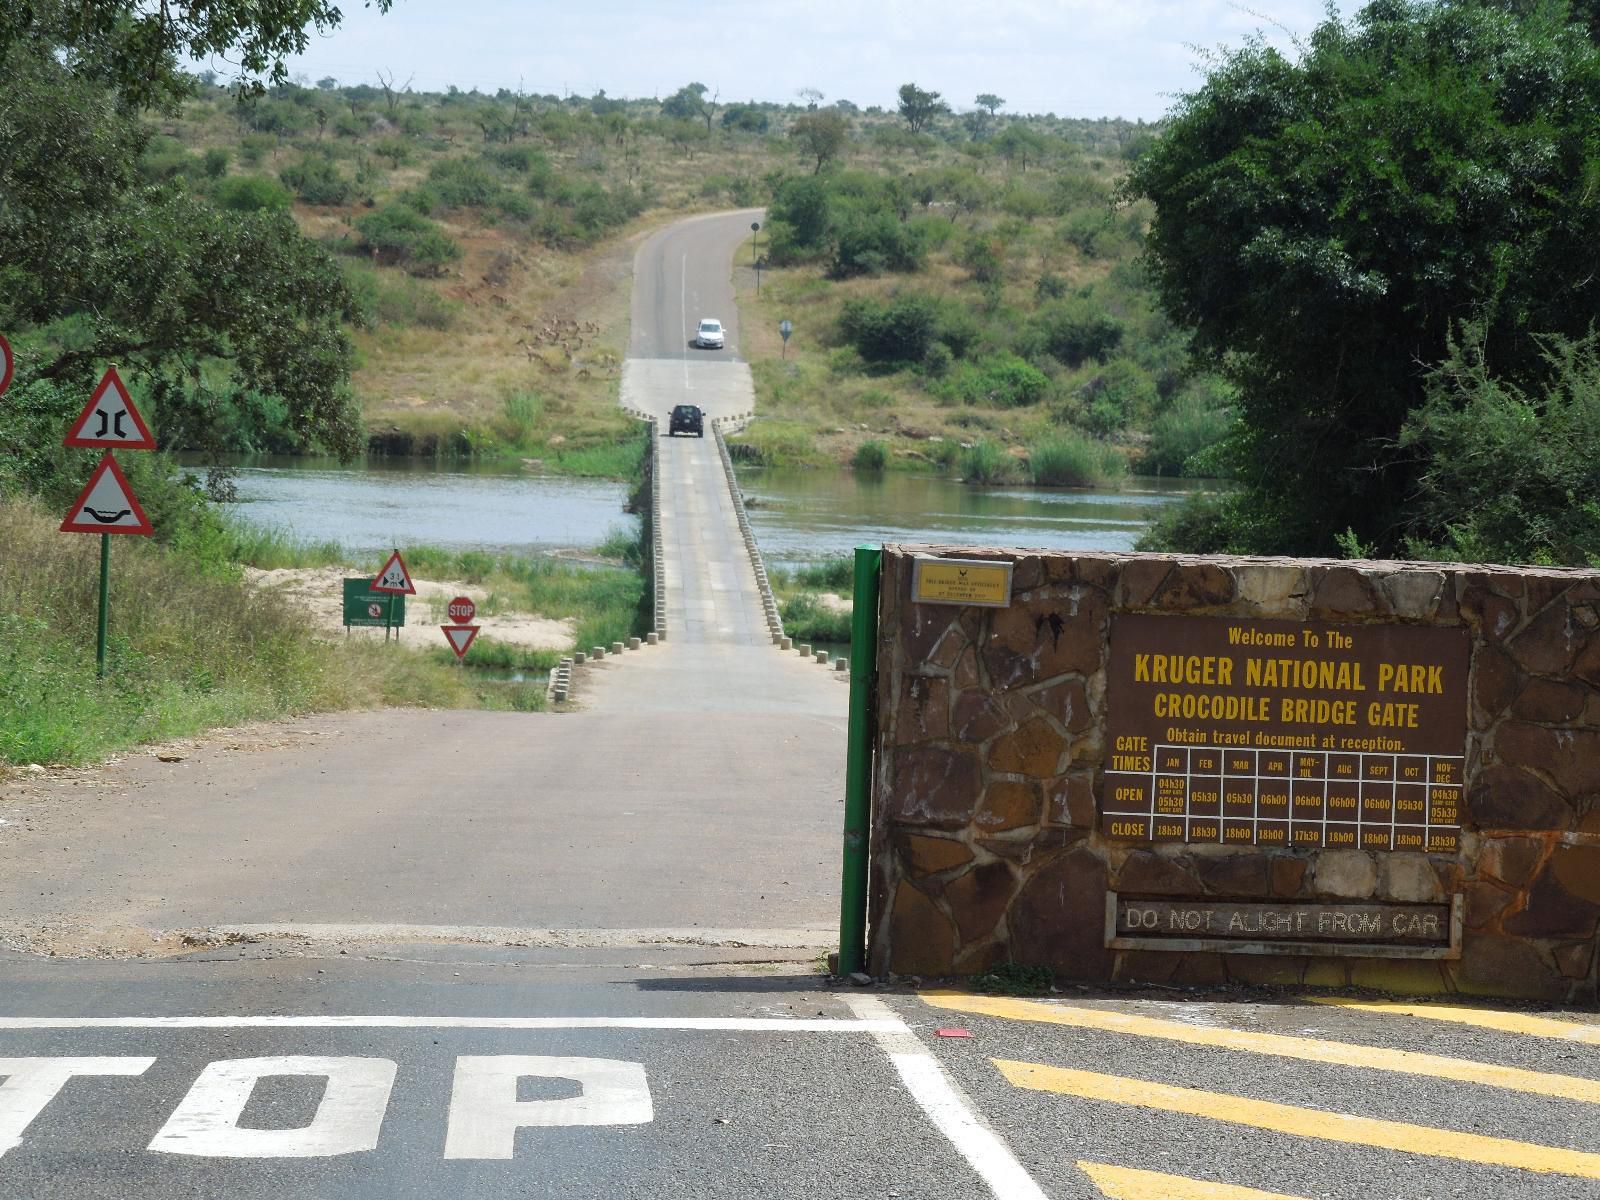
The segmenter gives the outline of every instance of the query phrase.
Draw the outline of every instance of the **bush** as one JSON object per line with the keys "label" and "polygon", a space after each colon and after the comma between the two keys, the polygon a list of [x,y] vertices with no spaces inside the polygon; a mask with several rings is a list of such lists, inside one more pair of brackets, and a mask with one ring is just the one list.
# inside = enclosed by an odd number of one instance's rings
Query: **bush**
{"label": "bush", "polygon": [[809,642],[849,643],[851,635],[851,614],[846,611],[838,611],[823,603],[814,593],[802,592],[780,603],[780,614],[783,621],[785,634],[798,641]]}
{"label": "bush", "polygon": [[402,265],[414,275],[435,275],[441,273],[444,266],[461,256],[460,247],[440,231],[437,225],[406,205],[392,203],[358,220],[357,227],[365,247],[375,252],[380,261]]}
{"label": "bush", "polygon": [[1081,387],[1080,394],[1086,406],[1086,423],[1094,433],[1105,436],[1127,427],[1133,420],[1150,412],[1158,401],[1158,392],[1153,378],[1137,364],[1125,359],[1118,359],[1108,364]]}
{"label": "bush", "polygon": [[202,161],[204,173],[210,179],[220,179],[226,173],[230,160],[229,152],[225,149],[218,147],[213,147],[205,150]]}
{"label": "bush", "polygon": [[1119,479],[1126,474],[1125,460],[1112,446],[1067,432],[1053,435],[1035,445],[1030,452],[1029,467],[1034,482],[1042,486],[1101,487]]}
{"label": "bush", "polygon": [[1225,395],[1218,395],[1219,388],[1198,383],[1185,389],[1152,424],[1150,441],[1137,466],[1142,473],[1183,476],[1201,476],[1216,470],[1202,459],[1204,452],[1219,444],[1230,430],[1232,420]]}
{"label": "bush", "polygon": [[308,155],[280,171],[280,179],[306,203],[318,205],[339,205],[348,202],[352,192],[352,186],[331,160],[322,156]]}
{"label": "bush", "polygon": [[1021,359],[1011,354],[997,354],[974,364],[962,364],[935,388],[936,393],[950,401],[991,407],[1012,408],[1034,404],[1043,399],[1049,388],[1049,379],[1044,374]]}
{"label": "bush", "polygon": [[214,202],[224,210],[237,212],[286,211],[291,207],[292,198],[288,191],[268,177],[256,175],[240,175],[219,180],[213,191]]}
{"label": "bush", "polygon": [[429,187],[444,205],[452,207],[485,208],[493,205],[502,189],[498,179],[481,161],[462,159],[450,159],[435,163],[429,170],[428,181]]}
{"label": "bush", "polygon": [[853,299],[845,303],[839,321],[840,335],[856,348],[864,360],[875,363],[915,363],[923,361],[933,343],[938,320],[938,309],[932,300],[919,294],[908,293],[896,297],[888,305],[866,298]]}
{"label": "bush", "polygon": [[852,459],[852,465],[856,470],[874,472],[883,470],[887,464],[889,455],[886,444],[878,440],[868,440],[858,447]]}
{"label": "bush", "polygon": [[966,482],[989,485],[1007,482],[1014,478],[1017,463],[997,443],[985,438],[964,449],[959,458],[959,470]]}
{"label": "bush", "polygon": [[1086,300],[1076,300],[1052,305],[1040,312],[1035,321],[1049,353],[1062,362],[1075,367],[1091,359],[1102,361],[1121,344],[1125,331],[1121,322],[1103,309]]}

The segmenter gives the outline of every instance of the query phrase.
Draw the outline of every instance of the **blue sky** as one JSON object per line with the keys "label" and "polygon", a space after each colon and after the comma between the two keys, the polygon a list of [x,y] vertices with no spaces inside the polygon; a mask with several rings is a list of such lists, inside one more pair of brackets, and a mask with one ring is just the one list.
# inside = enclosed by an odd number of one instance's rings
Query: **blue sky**
{"label": "blue sky", "polygon": [[1263,0],[1250,6],[1218,0],[798,0],[759,6],[725,0],[565,0],[561,3],[494,0],[399,0],[385,17],[346,0],[344,25],[290,65],[312,80],[331,74],[343,83],[374,82],[380,69],[421,90],[517,88],[520,79],[530,92],[665,96],[691,80],[702,81],[727,101],[750,99],[789,101],[801,87],[816,87],[832,99],[893,107],[896,88],[907,80],[940,92],[960,112],[982,91],[1001,95],[1010,111],[1155,119],[1167,110],[1174,94],[1194,87],[1200,48],[1237,44],[1257,30],[1281,46],[1312,31],[1324,12],[1320,0]]}

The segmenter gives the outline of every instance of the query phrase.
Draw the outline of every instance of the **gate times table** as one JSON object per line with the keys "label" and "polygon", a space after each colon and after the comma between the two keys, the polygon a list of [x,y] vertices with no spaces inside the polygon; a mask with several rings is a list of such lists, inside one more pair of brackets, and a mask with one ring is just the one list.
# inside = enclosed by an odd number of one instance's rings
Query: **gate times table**
{"label": "gate times table", "polygon": [[1316,751],[1279,751],[1159,744],[1154,746],[1147,770],[1107,770],[1101,810],[1101,833],[1117,839],[1165,842],[1197,842],[1306,848],[1354,848],[1452,853],[1459,850],[1463,757]]}

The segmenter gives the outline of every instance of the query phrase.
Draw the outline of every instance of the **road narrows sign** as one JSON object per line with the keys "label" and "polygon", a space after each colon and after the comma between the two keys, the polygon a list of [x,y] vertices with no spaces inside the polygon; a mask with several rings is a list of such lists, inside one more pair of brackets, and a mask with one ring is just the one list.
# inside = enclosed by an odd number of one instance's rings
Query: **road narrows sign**
{"label": "road narrows sign", "polygon": [[14,363],[14,356],[10,344],[4,336],[0,334],[0,395],[3,395],[9,386],[13,375]]}
{"label": "road narrows sign", "polygon": [[154,450],[157,443],[133,402],[115,367],[111,366],[107,370],[64,440],[64,446],[81,447]]}
{"label": "road narrows sign", "polygon": [[400,553],[396,548],[384,567],[374,579],[371,585],[371,591],[383,593],[415,595],[416,590]]}
{"label": "road narrows sign", "polygon": [[134,495],[114,456],[108,451],[103,457],[60,527],[60,531],[80,533],[152,535],[153,528]]}
{"label": "road narrows sign", "polygon": [[441,629],[459,660],[463,659],[479,631],[479,626],[461,625],[442,625]]}
{"label": "road narrows sign", "polygon": [[469,597],[459,596],[450,601],[447,608],[447,614],[453,624],[462,626],[469,625],[473,622],[476,614],[475,602]]}

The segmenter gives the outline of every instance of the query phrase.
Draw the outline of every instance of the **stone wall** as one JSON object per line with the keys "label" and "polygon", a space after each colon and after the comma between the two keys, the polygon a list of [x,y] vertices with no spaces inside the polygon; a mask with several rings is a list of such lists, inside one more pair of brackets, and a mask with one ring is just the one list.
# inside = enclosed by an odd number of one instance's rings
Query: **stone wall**
{"label": "stone wall", "polygon": [[[1408,992],[1452,992],[1594,1001],[1600,897],[1600,575],[1590,572],[1393,563],[1049,553],[945,547],[885,546],[882,586],[869,956],[873,970],[918,975],[972,974],[999,963],[1044,964],[1071,980],[1209,984],[1227,982],[1373,987]],[[1104,740],[1109,626],[1119,612],[1465,627],[1471,634],[1461,851],[1438,854],[1117,842],[1102,836],[1095,817],[1107,752]],[[1465,925],[1456,959],[1378,958],[1109,949],[1105,915],[1107,893],[1245,901],[1460,901]],[[912,562],[916,554],[1013,562],[1012,603],[1001,609],[912,603]]]}

